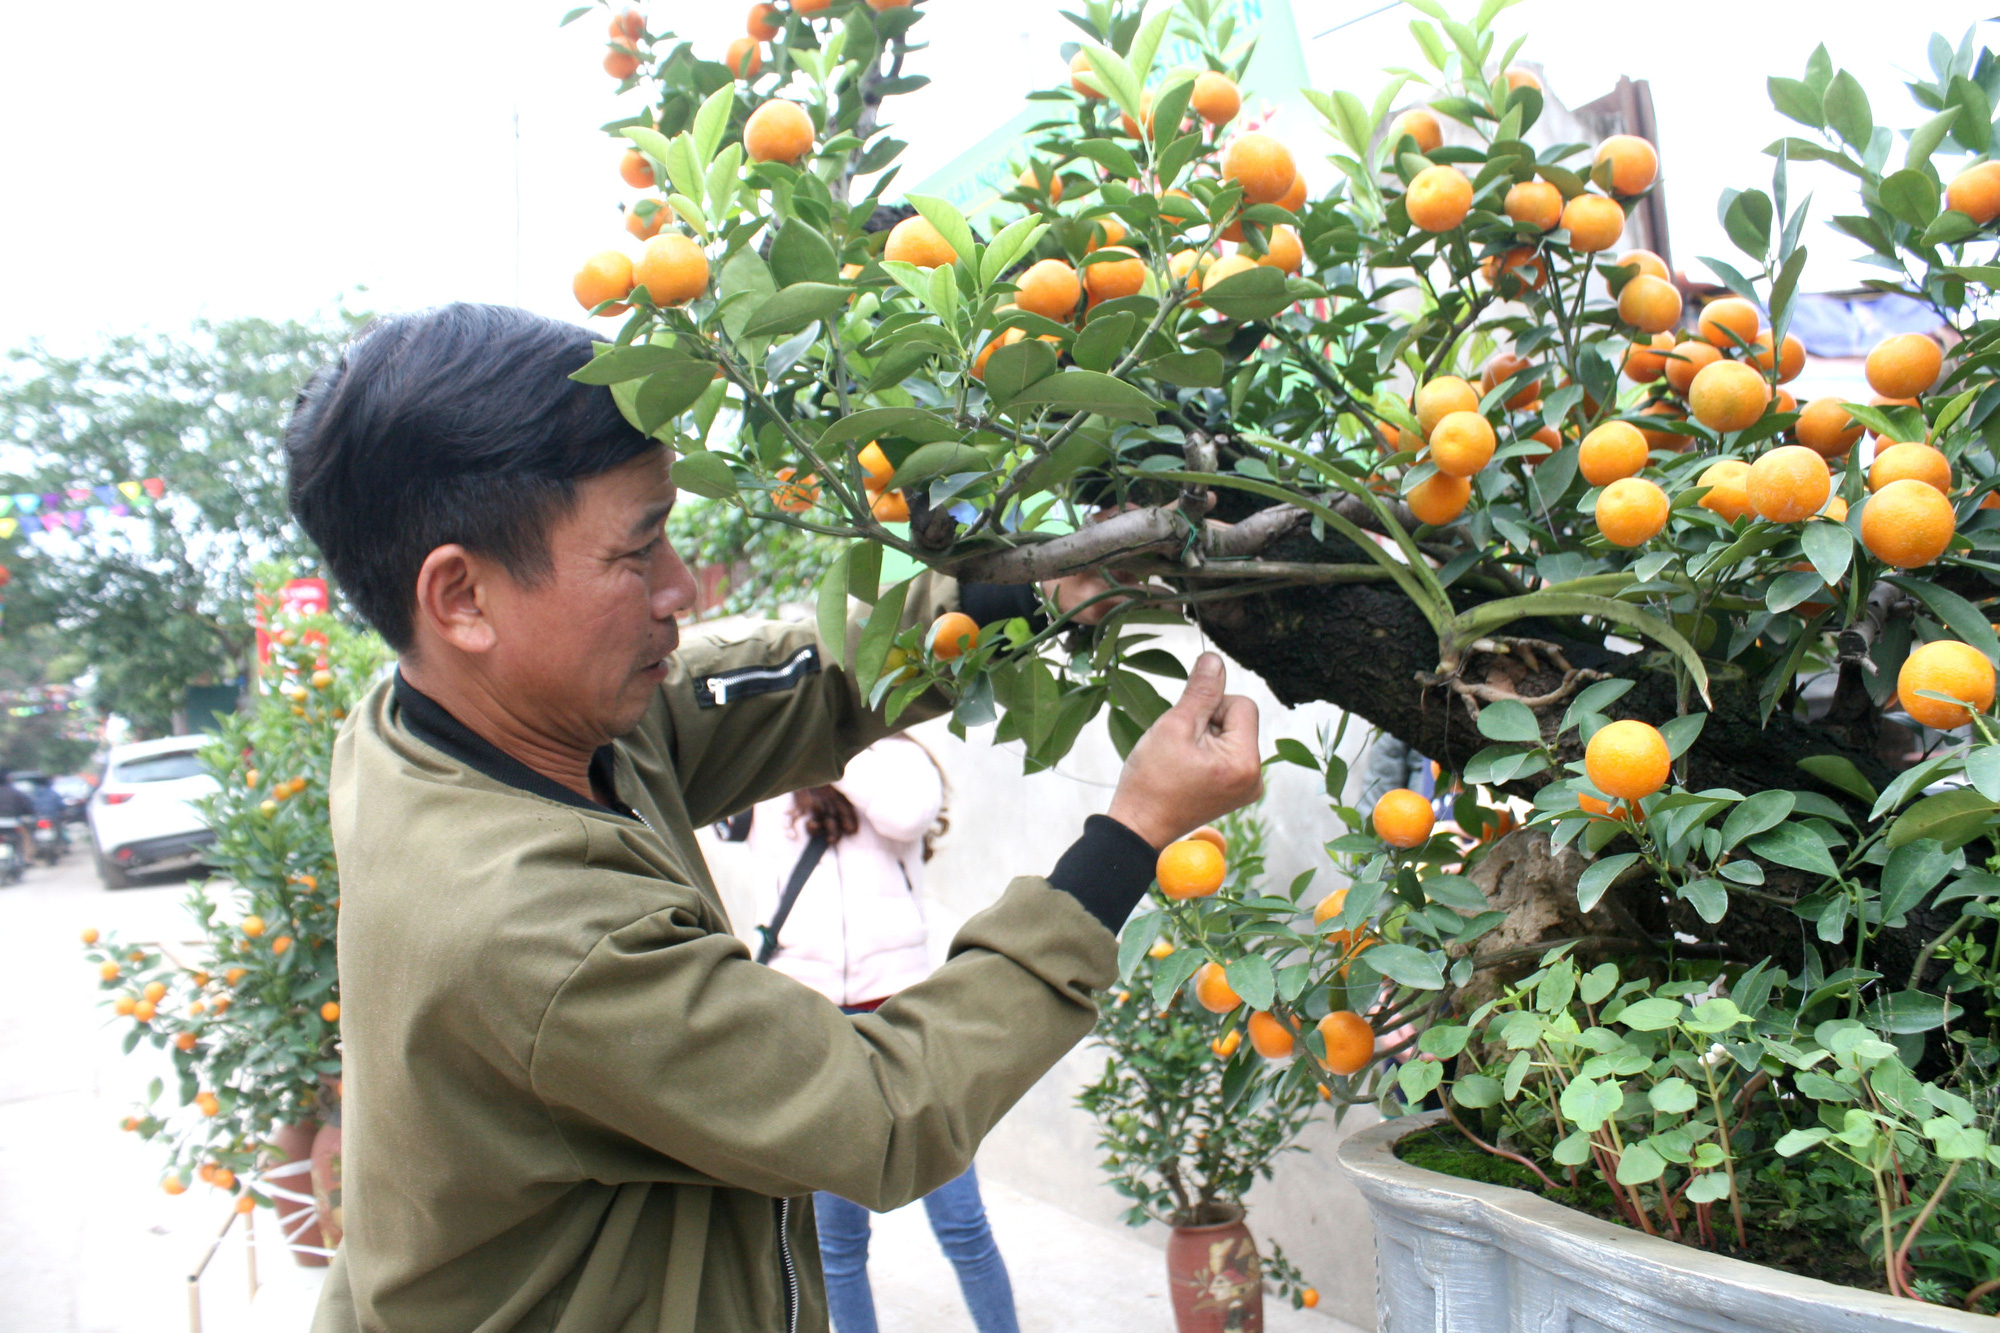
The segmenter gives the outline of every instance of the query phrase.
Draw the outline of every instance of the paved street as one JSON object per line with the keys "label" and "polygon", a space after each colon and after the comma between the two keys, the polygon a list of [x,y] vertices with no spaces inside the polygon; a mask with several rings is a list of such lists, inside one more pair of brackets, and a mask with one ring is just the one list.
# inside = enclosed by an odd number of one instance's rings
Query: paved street
{"label": "paved street", "polygon": [[[181,940],[190,934],[181,904],[191,886],[169,875],[114,894],[100,889],[85,849],[76,845],[56,868],[31,868],[24,883],[0,889],[0,1294],[0,1333],[166,1333],[188,1327],[187,1277],[230,1213],[220,1194],[199,1183],[177,1199],[160,1191],[162,1152],[117,1127],[167,1062],[145,1047],[129,1058],[118,1050],[128,1023],[97,1007],[96,977],[82,961],[78,933],[89,925],[137,939]],[[240,1222],[216,1257],[202,1286],[205,1333],[228,1333],[255,1328],[305,1330],[312,1282],[274,1244],[261,1245],[260,1272],[267,1282],[252,1323]],[[274,1227],[263,1226],[261,1240],[274,1241]]]}
{"label": "paved street", "polygon": [[[182,905],[191,885],[171,877],[112,894],[102,891],[80,847],[53,869],[31,868],[24,883],[0,889],[0,1333],[174,1333],[188,1326],[187,1278],[229,1213],[220,1195],[199,1183],[177,1199],[160,1192],[161,1153],[117,1128],[165,1060],[119,1054],[126,1023],[98,1007],[94,973],[81,961],[77,935],[88,925],[136,939],[177,941],[190,934]],[[1129,1233],[1098,1226],[994,1181],[984,1187],[992,1222],[1011,1269],[1025,1333],[1122,1333],[1171,1329],[1162,1253]],[[878,1219],[871,1266],[884,1333],[970,1333],[972,1326],[920,1205]],[[296,1267],[277,1245],[267,1214],[260,1214],[260,1297],[250,1306],[240,1224],[223,1243],[202,1283],[203,1333],[306,1333],[319,1275]],[[1353,1333],[1346,1324],[1271,1304],[1265,1326],[1273,1333]]]}

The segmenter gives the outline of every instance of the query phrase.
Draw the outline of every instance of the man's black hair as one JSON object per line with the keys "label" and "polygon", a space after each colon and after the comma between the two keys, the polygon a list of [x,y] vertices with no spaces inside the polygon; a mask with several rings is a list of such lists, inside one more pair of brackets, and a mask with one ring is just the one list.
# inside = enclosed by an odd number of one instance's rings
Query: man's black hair
{"label": "man's black hair", "polygon": [[576,326],[507,306],[457,304],[376,321],[301,393],[286,434],[291,511],[319,548],[340,587],[392,648],[405,652],[412,642],[415,578],[430,551],[452,542],[498,562],[515,578],[531,584],[551,571],[547,529],[574,503],[575,485],[659,446],[626,421],[607,388],[576,383],[567,377],[592,358],[593,339]]}

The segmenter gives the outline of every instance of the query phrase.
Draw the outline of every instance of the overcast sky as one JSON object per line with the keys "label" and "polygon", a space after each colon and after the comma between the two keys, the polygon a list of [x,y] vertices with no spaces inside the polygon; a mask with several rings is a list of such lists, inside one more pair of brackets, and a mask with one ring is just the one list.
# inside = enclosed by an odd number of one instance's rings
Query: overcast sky
{"label": "overcast sky", "polygon": [[[180,327],[196,316],[303,316],[352,292],[355,305],[384,311],[459,299],[511,302],[574,318],[569,279],[582,255],[625,241],[616,205],[630,194],[615,175],[616,149],[596,128],[619,113],[599,64],[604,23],[594,17],[558,31],[564,0],[494,0],[482,5],[415,0],[192,0],[98,0],[85,9],[15,3],[0,8],[0,349],[37,336],[66,351],[105,331]],[[1551,91],[1573,106],[1600,96],[1623,74],[1652,81],[1676,262],[1694,272],[1696,255],[1734,256],[1715,219],[1714,198],[1727,185],[1768,185],[1771,163],[1760,150],[1789,126],[1770,109],[1762,80],[1772,72],[1796,77],[1819,40],[1864,82],[1881,122],[1903,126],[1922,118],[1899,84],[1902,73],[1923,68],[1926,33],[1939,27],[1956,40],[1981,7],[1952,0],[1885,8],[1839,0],[1813,6],[1721,0],[1583,7],[1557,0],[1529,0],[1501,16],[1502,31],[1532,34],[1522,56],[1546,65]],[[1000,6],[931,0],[918,67],[934,86],[890,104],[909,149],[904,181],[916,181],[1019,109],[1021,94],[1061,76],[1057,45],[1074,33],[1051,0]],[[1380,0],[1295,0],[1314,84],[1374,95],[1383,65],[1417,63],[1404,9],[1365,19],[1322,39],[1313,34],[1379,7]],[[673,26],[714,56],[741,30],[741,3],[648,6],[655,27]],[[1834,258],[1849,247],[1813,226],[1809,290],[1848,285],[1867,272]]]}

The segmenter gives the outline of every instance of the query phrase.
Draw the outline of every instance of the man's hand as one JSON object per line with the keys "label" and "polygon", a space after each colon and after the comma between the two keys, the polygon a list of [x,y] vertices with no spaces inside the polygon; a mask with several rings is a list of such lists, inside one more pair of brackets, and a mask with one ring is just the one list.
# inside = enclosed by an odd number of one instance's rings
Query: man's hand
{"label": "man's hand", "polygon": [[1203,653],[1195,665],[1180,700],[1146,731],[1125,762],[1108,814],[1158,848],[1257,798],[1262,793],[1257,707],[1249,698],[1224,694],[1225,670],[1219,654]]}
{"label": "man's hand", "polygon": [[1093,570],[1045,581],[1041,585],[1043,593],[1052,601],[1059,614],[1067,614],[1081,605],[1074,618],[1075,624],[1096,625],[1128,599],[1124,597],[1108,597],[1095,601],[1090,600],[1111,591],[1113,586],[1101,571]]}

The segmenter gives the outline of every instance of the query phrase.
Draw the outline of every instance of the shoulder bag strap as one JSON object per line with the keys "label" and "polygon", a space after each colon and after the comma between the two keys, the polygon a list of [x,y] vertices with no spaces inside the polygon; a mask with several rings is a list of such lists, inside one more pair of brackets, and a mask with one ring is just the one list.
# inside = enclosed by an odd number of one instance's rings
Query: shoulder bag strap
{"label": "shoulder bag strap", "polygon": [[767,965],[778,951],[779,935],[804,886],[829,846],[828,841],[822,835],[812,835],[795,865],[770,923],[757,927],[763,938],[755,961]]}

